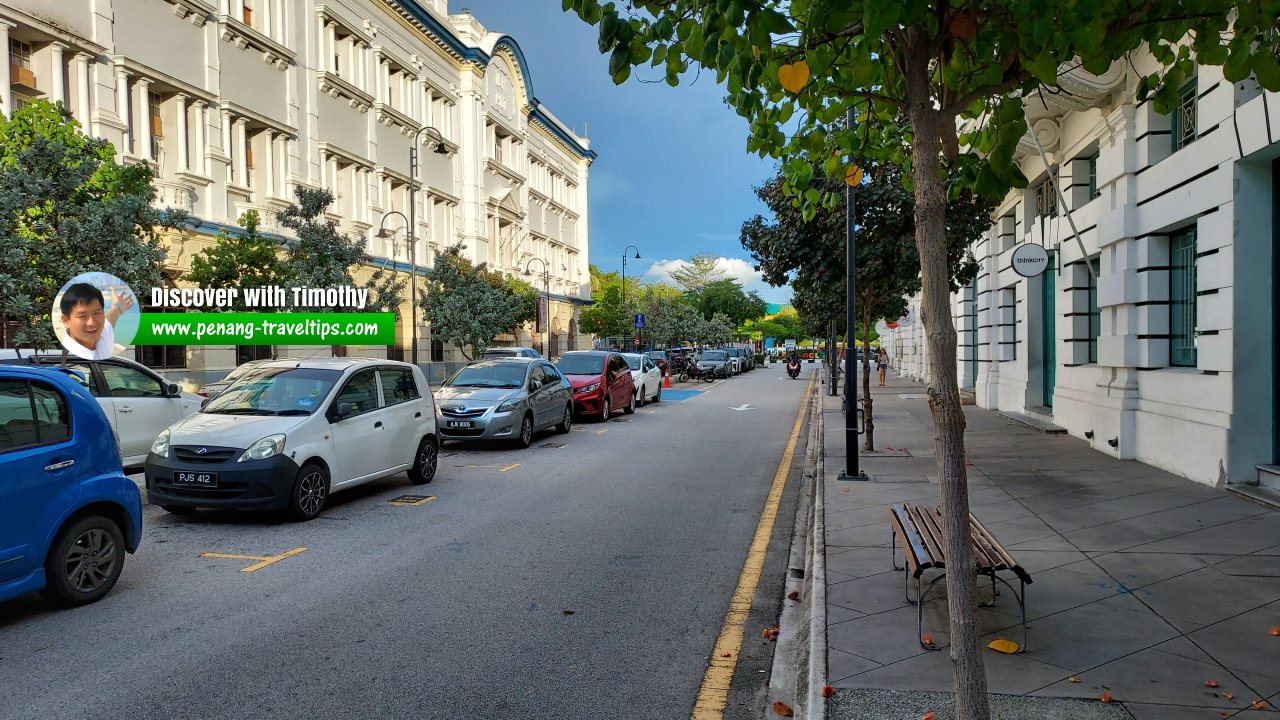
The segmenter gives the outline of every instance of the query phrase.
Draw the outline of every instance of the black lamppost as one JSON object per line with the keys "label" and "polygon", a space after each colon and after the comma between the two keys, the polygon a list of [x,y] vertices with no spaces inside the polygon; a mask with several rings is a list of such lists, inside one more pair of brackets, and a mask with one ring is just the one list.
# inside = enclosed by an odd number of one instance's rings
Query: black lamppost
{"label": "black lamppost", "polygon": [[628,245],[624,250],[622,256],[622,303],[625,308],[626,292],[627,285],[626,282],[626,266],[628,257],[626,251],[631,250],[635,251],[634,259],[641,259],[637,248],[633,245]]}
{"label": "black lamppost", "polygon": [[[846,270],[847,274],[846,291],[845,366],[845,429],[846,465],[840,476],[841,480],[870,480],[868,476],[860,470],[858,418],[861,412],[857,403],[857,376],[855,368],[856,286],[856,184],[862,175],[859,171],[853,178],[846,176]],[[851,106],[847,112],[847,126],[852,132],[855,126],[854,110]]]}
{"label": "black lamppost", "polygon": [[414,347],[416,348],[416,331],[417,323],[416,294],[412,290],[417,285],[414,281],[416,268],[413,264],[413,237],[408,218],[402,212],[393,210],[384,213],[380,222],[379,229],[375,234],[375,238],[392,240],[391,260],[394,261],[396,253],[394,239],[395,231],[387,228],[386,223],[387,219],[394,215],[400,217],[406,224],[411,264],[410,283],[411,287],[411,308],[409,320],[414,329],[413,340]]}
{"label": "black lamppost", "polygon": [[545,260],[540,257],[531,257],[527,263],[524,272],[524,276],[532,276],[531,265],[536,260],[542,264],[542,271],[544,282],[545,311],[542,312],[542,322],[545,328],[546,334],[546,341],[542,349],[544,356],[549,352],[550,323],[549,320],[550,309],[549,290],[549,269]]}

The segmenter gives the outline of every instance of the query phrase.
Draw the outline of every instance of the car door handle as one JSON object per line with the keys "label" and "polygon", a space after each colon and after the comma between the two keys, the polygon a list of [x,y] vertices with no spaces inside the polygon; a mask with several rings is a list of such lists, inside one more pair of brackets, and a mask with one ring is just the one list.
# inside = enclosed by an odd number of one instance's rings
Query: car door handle
{"label": "car door handle", "polygon": [[414,419],[420,418],[422,414],[421,412],[416,412],[414,417],[416,418]]}
{"label": "car door handle", "polygon": [[375,428],[381,428],[383,425],[382,421],[376,421],[374,425]]}
{"label": "car door handle", "polygon": [[118,406],[117,409],[119,412],[126,413],[132,412],[132,406]]}
{"label": "car door handle", "polygon": [[73,466],[76,462],[72,459],[62,461],[53,463],[44,467],[45,472],[51,472]]}

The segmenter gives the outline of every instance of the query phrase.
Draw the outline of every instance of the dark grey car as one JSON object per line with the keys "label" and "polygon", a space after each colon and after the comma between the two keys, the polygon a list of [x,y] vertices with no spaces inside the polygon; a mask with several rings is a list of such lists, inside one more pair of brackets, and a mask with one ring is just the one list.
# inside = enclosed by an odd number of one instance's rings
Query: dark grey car
{"label": "dark grey car", "polygon": [[502,358],[477,362],[460,369],[434,394],[440,414],[438,432],[444,440],[508,439],[521,447],[529,447],[535,432],[552,426],[562,433],[568,433],[572,426],[573,404],[569,381],[547,360],[528,358]]}

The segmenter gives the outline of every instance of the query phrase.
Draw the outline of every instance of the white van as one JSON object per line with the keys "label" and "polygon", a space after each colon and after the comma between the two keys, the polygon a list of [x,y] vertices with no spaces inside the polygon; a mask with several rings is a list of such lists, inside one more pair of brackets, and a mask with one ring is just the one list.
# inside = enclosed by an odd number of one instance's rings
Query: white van
{"label": "white van", "polygon": [[326,358],[267,362],[246,373],[194,415],[168,427],[155,440],[144,466],[149,501],[171,512],[190,512],[196,508],[285,509],[298,519],[308,520],[320,514],[331,492],[406,471],[414,484],[430,483],[437,469],[439,445],[434,401],[423,372],[413,364],[369,358]]}

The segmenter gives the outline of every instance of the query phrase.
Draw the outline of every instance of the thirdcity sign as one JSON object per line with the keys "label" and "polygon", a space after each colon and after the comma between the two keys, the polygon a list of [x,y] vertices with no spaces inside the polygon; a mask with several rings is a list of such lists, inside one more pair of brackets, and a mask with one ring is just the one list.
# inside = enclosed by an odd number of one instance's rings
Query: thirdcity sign
{"label": "thirdcity sign", "polygon": [[1011,266],[1014,271],[1021,276],[1029,278],[1041,275],[1048,267],[1048,254],[1043,246],[1033,243],[1024,243],[1017,246],[1012,254]]}

